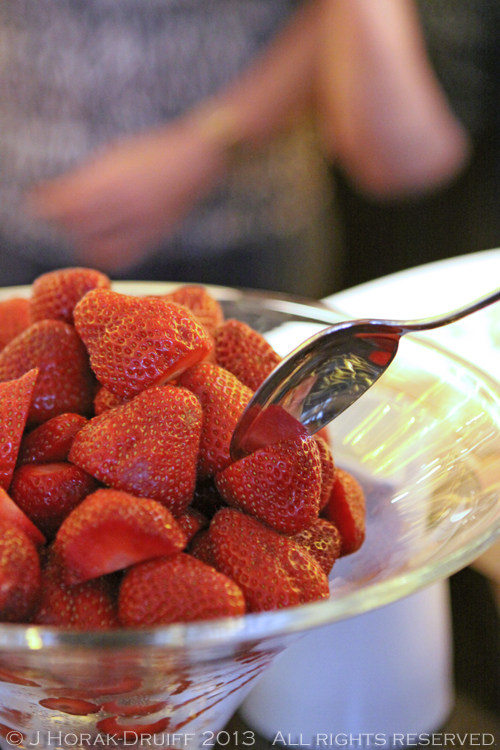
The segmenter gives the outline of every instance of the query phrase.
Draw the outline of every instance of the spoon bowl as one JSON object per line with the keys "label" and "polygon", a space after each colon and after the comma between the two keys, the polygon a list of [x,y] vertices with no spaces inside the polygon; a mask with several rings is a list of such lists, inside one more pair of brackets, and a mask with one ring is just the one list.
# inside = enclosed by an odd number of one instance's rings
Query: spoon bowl
{"label": "spoon bowl", "polygon": [[234,431],[230,449],[232,458],[237,460],[267,445],[299,435],[312,435],[329,423],[361,397],[385,372],[396,355],[401,337],[408,333],[424,331],[445,326],[486,307],[500,299],[500,288],[448,314],[423,319],[407,321],[366,319],[341,322],[329,327],[310,338],[285,357],[260,386],[245,409]]}

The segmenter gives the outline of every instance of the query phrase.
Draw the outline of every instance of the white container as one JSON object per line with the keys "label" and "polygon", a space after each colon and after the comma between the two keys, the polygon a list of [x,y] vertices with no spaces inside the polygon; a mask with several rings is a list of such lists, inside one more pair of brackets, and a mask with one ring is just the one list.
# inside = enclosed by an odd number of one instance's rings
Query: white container
{"label": "white container", "polygon": [[443,726],[453,706],[450,605],[447,581],[443,581],[388,606],[313,631],[283,653],[263,676],[240,708],[240,715],[249,726],[274,744],[321,747],[399,746],[416,743],[415,735],[431,733]]}

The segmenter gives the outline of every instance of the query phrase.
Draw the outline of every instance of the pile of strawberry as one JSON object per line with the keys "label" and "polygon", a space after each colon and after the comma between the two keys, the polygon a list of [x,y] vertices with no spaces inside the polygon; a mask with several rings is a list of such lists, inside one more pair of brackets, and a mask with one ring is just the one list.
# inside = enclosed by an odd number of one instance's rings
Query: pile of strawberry
{"label": "pile of strawberry", "polygon": [[233,462],[228,451],[233,430],[253,392],[280,359],[263,337],[240,321],[225,320],[220,305],[202,286],[183,286],[161,297],[135,297],[112,292],[108,277],[93,270],[77,268],[48,273],[34,281],[30,298],[0,301],[0,541],[0,621],[33,623],[85,629],[146,626],[233,616],[310,602],[328,597],[328,575],[337,557],[357,551],[365,536],[364,496],[354,477],[335,467],[329,443],[321,436],[288,438]]}

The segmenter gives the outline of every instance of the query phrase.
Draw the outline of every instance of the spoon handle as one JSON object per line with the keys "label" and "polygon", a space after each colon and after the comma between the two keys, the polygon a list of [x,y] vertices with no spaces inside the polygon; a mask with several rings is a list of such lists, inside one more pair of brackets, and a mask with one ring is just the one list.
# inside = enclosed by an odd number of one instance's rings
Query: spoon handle
{"label": "spoon handle", "polygon": [[450,324],[486,307],[492,304],[500,299],[500,288],[479,298],[475,301],[446,314],[427,318],[401,322],[400,323],[405,332],[429,330]]}

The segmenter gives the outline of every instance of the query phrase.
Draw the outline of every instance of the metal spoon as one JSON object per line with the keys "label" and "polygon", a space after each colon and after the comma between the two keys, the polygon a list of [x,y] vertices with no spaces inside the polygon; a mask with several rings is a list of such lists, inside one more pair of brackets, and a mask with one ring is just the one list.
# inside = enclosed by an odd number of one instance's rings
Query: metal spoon
{"label": "metal spoon", "polygon": [[407,333],[429,330],[447,325],[488,306],[500,299],[500,288],[447,315],[407,321],[379,320],[349,320],[329,327],[308,339],[281,361],[255,393],[242,415],[234,431],[230,448],[231,456],[235,460],[277,441],[299,435],[312,435],[335,418],[365,393],[382,375],[395,357],[401,337]]}

